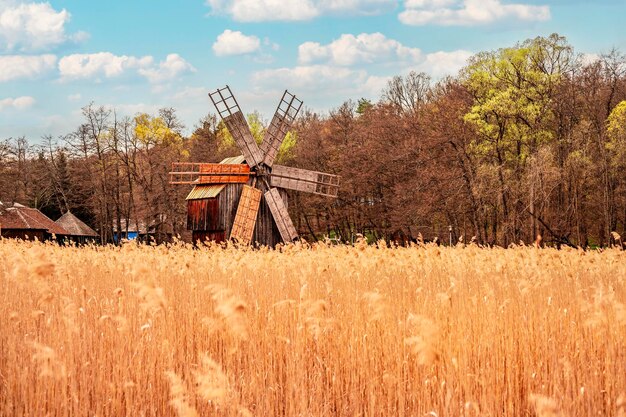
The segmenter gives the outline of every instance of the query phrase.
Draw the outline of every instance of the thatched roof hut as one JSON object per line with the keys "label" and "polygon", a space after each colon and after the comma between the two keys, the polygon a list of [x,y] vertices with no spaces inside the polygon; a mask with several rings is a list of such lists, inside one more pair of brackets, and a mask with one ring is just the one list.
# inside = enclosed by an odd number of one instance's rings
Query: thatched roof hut
{"label": "thatched roof hut", "polygon": [[0,208],[0,233],[2,237],[13,238],[46,240],[50,238],[54,235],[61,237],[68,236],[69,232],[36,209],[27,207],[17,203],[10,205],[3,204]]}
{"label": "thatched roof hut", "polygon": [[90,238],[97,238],[99,235],[95,231],[82,221],[69,211],[58,218],[55,223],[61,226],[61,227],[69,232],[69,236],[73,237]]}

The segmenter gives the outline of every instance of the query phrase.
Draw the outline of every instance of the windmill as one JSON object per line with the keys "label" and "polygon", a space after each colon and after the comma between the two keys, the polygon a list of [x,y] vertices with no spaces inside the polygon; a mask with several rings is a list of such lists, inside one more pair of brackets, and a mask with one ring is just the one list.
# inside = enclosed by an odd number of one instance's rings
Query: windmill
{"label": "windmill", "polygon": [[302,101],[286,90],[265,133],[260,148],[255,140],[237,101],[228,86],[211,92],[209,96],[242,155],[225,159],[219,163],[174,162],[170,174],[170,184],[190,184],[195,186],[187,197],[188,209],[187,228],[193,231],[193,239],[222,241],[227,238],[246,244],[254,242],[269,246],[281,242],[291,242],[299,236],[287,211],[287,190],[301,191],[329,197],[336,198],[339,186],[339,177],[335,175],[274,164],[283,140],[302,106]]}

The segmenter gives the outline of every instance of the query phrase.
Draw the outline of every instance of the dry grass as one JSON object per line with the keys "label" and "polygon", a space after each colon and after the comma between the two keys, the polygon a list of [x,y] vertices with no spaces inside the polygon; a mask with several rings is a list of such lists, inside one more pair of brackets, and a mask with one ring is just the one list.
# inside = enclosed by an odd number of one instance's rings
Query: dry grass
{"label": "dry grass", "polygon": [[289,246],[281,252],[209,248],[135,246],[75,248],[0,240],[0,415],[11,416],[394,416],[626,416],[626,252],[615,249],[589,252],[527,248],[499,249],[419,247],[400,249],[365,247]]}

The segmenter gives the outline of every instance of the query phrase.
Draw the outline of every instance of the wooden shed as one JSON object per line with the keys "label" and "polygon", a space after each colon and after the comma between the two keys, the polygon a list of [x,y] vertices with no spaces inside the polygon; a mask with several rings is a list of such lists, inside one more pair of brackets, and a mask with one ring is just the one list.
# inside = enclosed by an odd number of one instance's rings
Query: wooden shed
{"label": "wooden shed", "polygon": [[54,236],[60,238],[64,238],[69,235],[69,232],[46,216],[38,210],[34,208],[29,208],[17,203],[10,205],[2,205],[0,208],[0,236],[7,238],[16,238],[26,240],[38,240],[42,241],[50,239]]}
{"label": "wooden shed", "polygon": [[69,211],[68,211],[59,218],[55,222],[69,233],[68,239],[80,243],[84,243],[97,241],[99,239],[99,235],[91,228]]}
{"label": "wooden shed", "polygon": [[[192,231],[193,242],[209,240],[223,242],[229,237],[244,185],[239,183],[232,184],[218,184],[196,185],[194,187],[186,198],[188,207],[187,229]],[[264,197],[261,202],[252,240],[253,243],[262,242],[270,247],[282,242],[281,236]],[[243,156],[225,158],[220,164],[246,164]],[[286,205],[287,203],[287,192],[281,188],[280,193]],[[263,184],[256,184],[263,193],[267,190]],[[254,180],[251,178],[248,185]]]}

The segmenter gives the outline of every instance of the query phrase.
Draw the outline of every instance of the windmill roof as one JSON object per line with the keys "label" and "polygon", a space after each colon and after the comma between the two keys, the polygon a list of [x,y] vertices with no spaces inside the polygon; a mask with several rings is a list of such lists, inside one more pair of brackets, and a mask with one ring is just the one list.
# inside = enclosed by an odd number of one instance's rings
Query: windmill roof
{"label": "windmill roof", "polygon": [[27,230],[42,230],[59,235],[69,235],[70,233],[61,226],[57,224],[35,208],[29,208],[17,203],[11,207],[5,208],[0,212],[0,228],[6,229]]}
{"label": "windmill roof", "polygon": [[209,185],[196,185],[190,192],[186,198],[186,200],[192,200],[210,198],[214,198],[225,188],[226,184],[213,184]]}
{"label": "windmill roof", "polygon": [[243,164],[245,161],[245,159],[243,155],[238,155],[240,156],[230,157],[226,158],[219,163],[221,164]]}
{"label": "windmill roof", "polygon": [[56,223],[69,232],[70,235],[74,236],[78,236],[97,237],[98,235],[95,231],[70,212],[68,211],[55,221]]}

